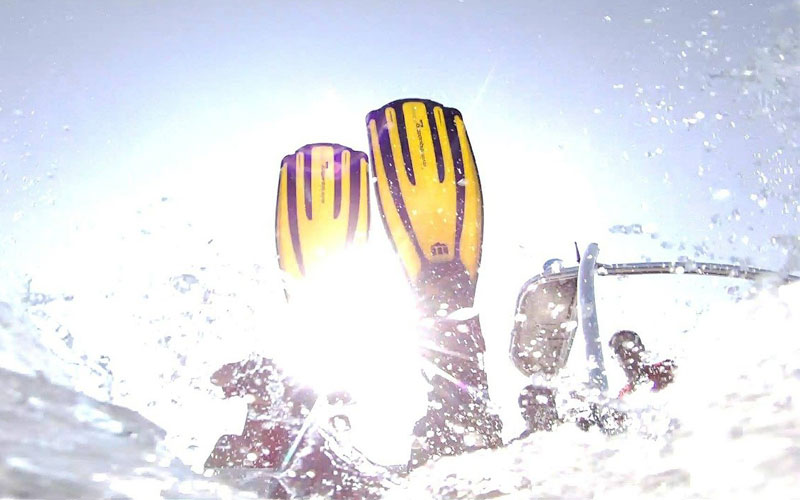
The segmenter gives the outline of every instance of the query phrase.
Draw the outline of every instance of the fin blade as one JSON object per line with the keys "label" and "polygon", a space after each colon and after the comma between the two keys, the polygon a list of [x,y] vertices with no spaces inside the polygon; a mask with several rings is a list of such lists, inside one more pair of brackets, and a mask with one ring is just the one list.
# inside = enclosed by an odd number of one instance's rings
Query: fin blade
{"label": "fin blade", "polygon": [[276,242],[280,266],[290,277],[298,279],[313,273],[327,263],[330,258],[345,251],[350,244],[366,242],[368,234],[369,199],[366,181],[368,175],[366,154],[335,144],[311,144],[301,148],[293,155],[287,156],[282,163],[276,214]]}
{"label": "fin blade", "polygon": [[477,168],[460,112],[431,101],[420,99],[407,99],[392,102],[368,114],[367,120],[379,205],[386,230],[390,234],[410,280],[416,283],[424,269],[447,264],[466,269],[473,286],[477,278],[482,240],[482,200]]}

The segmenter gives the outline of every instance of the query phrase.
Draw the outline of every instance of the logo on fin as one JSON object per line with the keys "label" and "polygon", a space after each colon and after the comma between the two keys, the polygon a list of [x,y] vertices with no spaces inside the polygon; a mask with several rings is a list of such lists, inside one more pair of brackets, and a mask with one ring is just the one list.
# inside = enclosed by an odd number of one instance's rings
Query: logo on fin
{"label": "logo on fin", "polygon": [[431,246],[431,254],[434,256],[449,255],[449,249],[446,243],[436,243]]}
{"label": "logo on fin", "polygon": [[322,167],[320,171],[321,203],[325,205],[325,193],[326,195],[325,186],[325,178],[326,172],[329,168],[329,164],[326,160],[322,165]]}
{"label": "logo on fin", "polygon": [[422,119],[417,120],[416,111],[413,114],[418,142],[419,155],[422,162],[422,167],[425,168],[427,167],[427,163],[425,155],[425,149],[423,139],[423,135],[422,131],[424,128],[424,123]]}

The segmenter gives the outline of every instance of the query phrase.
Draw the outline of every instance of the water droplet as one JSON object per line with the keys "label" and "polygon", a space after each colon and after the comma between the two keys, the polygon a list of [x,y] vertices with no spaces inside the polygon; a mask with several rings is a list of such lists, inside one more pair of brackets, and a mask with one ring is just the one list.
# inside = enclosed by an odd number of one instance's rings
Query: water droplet
{"label": "water droplet", "polygon": [[723,188],[717,190],[713,192],[712,197],[714,200],[719,201],[725,200],[731,197],[731,192],[727,189]]}

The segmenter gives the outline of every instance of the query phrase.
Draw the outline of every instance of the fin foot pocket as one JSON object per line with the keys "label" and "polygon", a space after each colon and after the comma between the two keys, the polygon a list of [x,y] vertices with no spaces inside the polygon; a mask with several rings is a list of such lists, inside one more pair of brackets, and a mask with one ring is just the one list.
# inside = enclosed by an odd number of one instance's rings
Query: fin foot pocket
{"label": "fin foot pocket", "polygon": [[425,332],[422,342],[422,356],[427,362],[425,369],[429,385],[427,414],[417,424],[414,431],[416,444],[412,451],[409,467],[414,468],[422,465],[432,458],[453,455],[485,448],[496,448],[502,446],[502,423],[497,415],[492,412],[488,389],[488,381],[483,362],[485,347],[480,328],[479,318],[476,316],[463,321],[440,318]]}

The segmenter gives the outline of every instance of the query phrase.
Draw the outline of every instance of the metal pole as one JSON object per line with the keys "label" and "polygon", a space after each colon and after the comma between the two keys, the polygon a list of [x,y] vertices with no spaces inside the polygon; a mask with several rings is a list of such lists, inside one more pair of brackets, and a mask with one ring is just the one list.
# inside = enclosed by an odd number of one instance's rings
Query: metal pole
{"label": "metal pole", "polygon": [[585,338],[586,348],[586,358],[589,365],[589,386],[597,389],[603,394],[608,390],[608,384],[604,366],[604,359],[600,340],[595,298],[594,279],[599,247],[596,243],[591,243],[584,253],[579,266],[577,283],[578,305],[578,321]]}
{"label": "metal pole", "polygon": [[320,407],[324,406],[320,403],[321,397],[317,396],[308,414],[304,420],[300,430],[287,451],[280,465],[278,470],[282,472],[286,471],[294,458],[304,438],[320,411]]}

